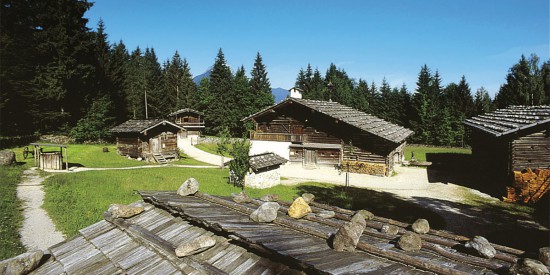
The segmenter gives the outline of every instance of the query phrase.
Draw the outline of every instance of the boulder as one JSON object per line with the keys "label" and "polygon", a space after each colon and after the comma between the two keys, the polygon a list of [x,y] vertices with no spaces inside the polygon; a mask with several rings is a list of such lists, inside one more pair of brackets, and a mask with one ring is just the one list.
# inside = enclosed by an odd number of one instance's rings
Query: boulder
{"label": "boulder", "polygon": [[469,249],[475,254],[482,257],[487,258],[489,259],[494,257],[496,253],[496,252],[495,248],[491,245],[487,239],[481,236],[475,236],[475,237],[467,242],[466,241],[465,247]]}
{"label": "boulder", "polygon": [[384,224],[381,229],[381,232],[390,235],[397,235],[399,232],[399,227],[398,227],[394,225],[388,224]]}
{"label": "boulder", "polygon": [[297,218],[298,219],[303,217],[312,212],[311,208],[305,201],[302,197],[298,197],[300,198],[295,199],[291,206],[289,207],[288,211],[288,215],[293,218]]}
{"label": "boulder", "polygon": [[199,189],[199,183],[196,179],[192,178],[189,178],[178,188],[177,193],[178,195],[185,196],[192,195],[196,193]]}
{"label": "boulder", "polygon": [[421,249],[422,245],[422,241],[418,234],[413,232],[407,232],[401,236],[397,242],[397,247],[398,247],[405,251],[417,251]]}
{"label": "boulder", "polygon": [[509,274],[513,274],[540,275],[549,274],[549,271],[547,267],[541,262],[540,261],[526,258],[521,258],[517,260],[517,262],[513,264],[509,270]]}
{"label": "boulder", "polygon": [[16,164],[16,157],[14,152],[9,150],[1,150],[0,153],[0,165],[4,166]]}
{"label": "boulder", "polygon": [[139,202],[135,202],[128,205],[118,204],[111,204],[107,211],[110,213],[113,218],[129,218],[138,214],[144,211],[145,208],[143,203]]}
{"label": "boulder", "polygon": [[33,251],[21,254],[15,257],[1,261],[0,262],[0,274],[27,274],[34,270],[39,264],[44,254],[42,250]]}
{"label": "boulder", "polygon": [[232,200],[237,203],[247,203],[252,201],[252,199],[243,191],[237,194],[232,193],[231,196],[232,196]]}
{"label": "boulder", "polygon": [[417,219],[412,225],[412,230],[416,233],[420,234],[424,234],[428,233],[430,229],[429,222],[425,219]]}
{"label": "boulder", "polygon": [[333,218],[335,216],[335,212],[333,211],[327,210],[323,210],[318,213],[317,214],[318,217],[326,219],[331,218]]}
{"label": "boulder", "polygon": [[175,252],[178,257],[183,257],[191,255],[197,254],[208,249],[212,247],[216,244],[216,240],[212,237],[208,236],[203,236],[194,239],[191,241],[180,245],[176,248]]}
{"label": "boulder", "polygon": [[366,226],[366,221],[362,215],[357,214],[352,217],[351,222],[347,222],[342,225],[336,233],[333,240],[333,248],[337,251],[347,251],[351,252],[355,251],[358,241],[364,230]]}
{"label": "boulder", "polygon": [[271,222],[276,219],[277,215],[277,211],[279,210],[280,206],[277,202],[264,202],[260,207],[251,213],[250,218],[252,220],[258,222]]}
{"label": "boulder", "polygon": [[314,201],[315,197],[313,194],[309,193],[303,193],[301,197],[303,198],[305,202],[309,204],[310,203]]}
{"label": "boulder", "polygon": [[375,215],[371,212],[367,210],[360,210],[355,213],[358,214],[359,214],[363,216],[365,220],[371,220],[373,219]]}
{"label": "boulder", "polygon": [[275,194],[269,194],[262,196],[259,200],[266,202],[275,202],[279,200],[279,195]]}
{"label": "boulder", "polygon": [[539,249],[539,260],[544,264],[547,266],[550,266],[550,247],[543,247]]}

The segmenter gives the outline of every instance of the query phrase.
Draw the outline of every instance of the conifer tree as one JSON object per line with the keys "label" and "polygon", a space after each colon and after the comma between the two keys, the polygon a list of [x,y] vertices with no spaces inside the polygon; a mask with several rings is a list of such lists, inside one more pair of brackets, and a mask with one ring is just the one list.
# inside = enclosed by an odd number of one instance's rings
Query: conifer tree
{"label": "conifer tree", "polygon": [[210,81],[207,94],[208,103],[205,107],[207,132],[214,134],[219,133],[224,127],[231,128],[231,122],[235,120],[231,116],[231,109],[234,108],[234,99],[232,96],[233,83],[232,79],[233,77],[230,69],[225,59],[222,49],[220,47],[210,77]]}
{"label": "conifer tree", "polygon": [[485,89],[484,87],[480,87],[476,92],[474,101],[475,109],[475,114],[476,116],[490,112],[492,108],[492,104],[491,99],[488,93]]}
{"label": "conifer tree", "polygon": [[232,114],[229,116],[234,120],[230,122],[231,127],[230,130],[235,135],[240,134],[244,131],[244,127],[242,126],[241,119],[259,111],[258,106],[253,105],[258,102],[255,98],[257,95],[252,89],[250,82],[253,82],[247,78],[245,69],[242,65],[237,71],[234,78],[233,83],[233,99],[235,103],[234,109],[230,110]]}
{"label": "conifer tree", "polygon": [[128,111],[133,119],[145,119],[145,103],[146,83],[144,71],[144,64],[145,62],[141,50],[138,46],[131,54],[128,69],[128,78],[127,95],[126,95],[128,106]]}
{"label": "conifer tree", "polygon": [[270,106],[274,104],[274,98],[271,92],[271,88],[269,79],[267,75],[267,71],[265,66],[262,61],[262,57],[258,51],[251,73],[251,78],[249,84],[252,97],[251,104],[252,102],[253,109],[250,114],[254,113],[266,107]]}

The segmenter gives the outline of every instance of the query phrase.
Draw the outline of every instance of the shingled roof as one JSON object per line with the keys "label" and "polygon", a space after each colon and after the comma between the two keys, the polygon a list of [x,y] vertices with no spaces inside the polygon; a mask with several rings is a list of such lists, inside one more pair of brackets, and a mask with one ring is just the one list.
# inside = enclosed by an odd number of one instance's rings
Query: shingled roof
{"label": "shingled roof", "polygon": [[148,130],[158,126],[159,125],[165,125],[167,124],[178,128],[184,130],[182,127],[175,124],[166,120],[160,119],[153,119],[149,120],[129,120],[121,124],[110,129],[110,132],[115,133],[143,133]]}
{"label": "shingled roof", "polygon": [[[366,222],[367,226],[360,237],[356,252],[337,252],[331,246],[331,236],[357,212],[314,202],[308,203],[314,212],[301,219],[290,218],[287,213],[290,202],[279,201],[280,207],[276,219],[270,223],[261,223],[250,220],[250,214],[264,202],[254,199],[250,202],[236,203],[231,198],[214,196],[198,192],[189,196],[181,196],[172,191],[138,191],[146,203],[145,211],[131,218],[114,218],[107,212],[102,221],[79,231],[78,235],[52,247],[47,252],[53,256],[42,262],[34,274],[85,273],[90,272],[108,274],[123,273],[184,274],[277,274],[293,268],[306,273],[323,274],[348,274],[361,273],[392,274],[423,274],[427,272],[445,274],[495,274],[508,268],[524,251],[493,244],[497,252],[495,258],[487,259],[465,253],[463,242],[469,239],[442,231],[431,230],[426,234],[421,234],[423,248],[419,251],[403,251],[395,246],[395,239],[406,232],[411,225],[376,216]],[[200,236],[209,236],[216,239],[216,245],[198,254],[178,258],[174,251],[178,245],[190,242]],[[381,228],[388,223],[398,227],[398,235],[382,233]],[[335,211],[336,215],[332,218],[322,218],[317,214],[327,210]]]}
{"label": "shingled roof", "polygon": [[481,115],[465,120],[463,124],[496,137],[507,135],[525,129],[550,122],[550,106],[511,106],[505,109],[500,109],[493,112]]}
{"label": "shingled roof", "polygon": [[287,160],[280,156],[274,153],[264,153],[262,154],[254,155],[249,157],[249,166],[255,171],[266,168],[283,164],[287,162]]}
{"label": "shingled roof", "polygon": [[188,113],[186,112],[193,113],[201,115],[205,115],[201,112],[197,111],[193,109],[188,108],[185,108],[178,110],[169,114],[168,117],[175,116],[182,113]]}
{"label": "shingled roof", "polygon": [[275,109],[290,103],[297,103],[323,114],[336,119],[361,130],[395,143],[401,143],[408,137],[414,133],[413,131],[398,125],[389,122],[369,114],[341,104],[337,102],[332,102],[291,98],[287,98],[287,99],[278,104],[265,109],[242,120],[248,120],[263,114],[270,110]]}

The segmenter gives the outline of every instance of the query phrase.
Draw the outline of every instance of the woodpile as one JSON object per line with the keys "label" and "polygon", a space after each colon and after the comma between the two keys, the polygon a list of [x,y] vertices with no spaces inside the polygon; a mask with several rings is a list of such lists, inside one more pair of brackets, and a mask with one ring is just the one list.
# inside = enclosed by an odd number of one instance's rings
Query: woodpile
{"label": "woodpile", "polygon": [[386,165],[384,164],[371,163],[359,161],[343,160],[342,163],[342,167],[343,171],[355,173],[374,175],[385,175],[386,171]]}
{"label": "woodpile", "polygon": [[528,168],[522,171],[514,171],[514,182],[513,186],[507,186],[507,197],[503,199],[507,202],[516,202],[520,201],[526,203],[536,203],[550,188],[549,184],[550,182],[550,169],[533,169]]}

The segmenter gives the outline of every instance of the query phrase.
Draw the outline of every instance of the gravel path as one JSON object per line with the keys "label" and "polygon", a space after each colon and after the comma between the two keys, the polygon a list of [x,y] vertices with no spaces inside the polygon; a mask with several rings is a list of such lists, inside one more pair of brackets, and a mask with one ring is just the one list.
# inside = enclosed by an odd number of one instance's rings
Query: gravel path
{"label": "gravel path", "polygon": [[52,221],[45,210],[41,208],[44,200],[43,182],[45,178],[40,176],[39,171],[34,167],[23,172],[23,179],[17,188],[17,197],[24,202],[24,219],[22,227],[20,231],[21,241],[28,251],[38,249],[43,250],[64,240],[64,236],[60,232],[56,230]]}
{"label": "gravel path", "polygon": [[[199,149],[192,145],[190,140],[187,140],[182,143],[184,153],[188,155],[190,157],[197,160],[214,165],[215,165],[219,166],[221,162],[221,157],[217,155],[206,152]],[[232,159],[228,157],[224,157],[224,162],[230,161]]]}

